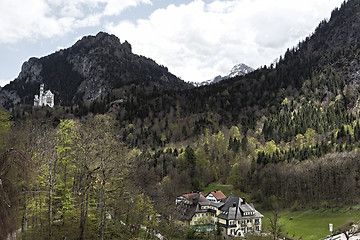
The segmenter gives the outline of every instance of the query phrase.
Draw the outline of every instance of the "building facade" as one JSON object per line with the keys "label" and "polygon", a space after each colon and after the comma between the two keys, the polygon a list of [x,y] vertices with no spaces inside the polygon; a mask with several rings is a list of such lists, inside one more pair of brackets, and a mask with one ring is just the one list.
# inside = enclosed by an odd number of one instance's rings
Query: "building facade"
{"label": "building facade", "polygon": [[34,106],[37,107],[45,106],[54,107],[54,95],[50,90],[44,91],[44,84],[41,84],[40,87],[39,95],[35,95],[34,98]]}
{"label": "building facade", "polygon": [[224,204],[221,208],[221,212],[218,216],[219,223],[219,227],[221,227],[223,235],[230,236],[244,236],[249,233],[260,233],[262,230],[262,221],[263,215],[257,211],[251,203],[247,203],[244,199],[234,196],[229,196],[226,200]]}
{"label": "building facade", "polygon": [[234,196],[230,196],[214,202],[213,194],[209,196],[209,194],[204,197],[204,195],[200,193],[192,193],[190,194],[184,194],[176,199],[177,219],[182,225],[191,227],[197,231],[214,231],[217,227],[225,238],[236,236],[244,236],[247,234],[260,233],[262,230],[262,221],[263,215],[257,211],[251,203],[247,203],[244,199]]}

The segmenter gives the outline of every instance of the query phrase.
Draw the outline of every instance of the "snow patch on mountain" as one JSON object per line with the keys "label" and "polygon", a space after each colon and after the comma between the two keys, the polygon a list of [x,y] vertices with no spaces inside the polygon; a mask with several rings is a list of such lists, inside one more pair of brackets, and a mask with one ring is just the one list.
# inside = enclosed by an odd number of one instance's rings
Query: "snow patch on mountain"
{"label": "snow patch on mountain", "polygon": [[250,67],[243,63],[242,63],[235,65],[226,76],[216,76],[215,78],[208,80],[200,82],[192,82],[190,83],[196,87],[204,86],[217,83],[221,81],[226,79],[231,78],[238,76],[242,76],[252,72],[254,69]]}

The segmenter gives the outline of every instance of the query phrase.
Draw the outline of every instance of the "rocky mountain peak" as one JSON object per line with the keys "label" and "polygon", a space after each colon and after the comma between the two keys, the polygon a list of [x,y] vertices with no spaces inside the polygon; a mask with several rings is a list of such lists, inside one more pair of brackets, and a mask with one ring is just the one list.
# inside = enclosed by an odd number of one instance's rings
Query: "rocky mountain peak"
{"label": "rocky mountain peak", "polygon": [[204,86],[214,84],[226,79],[231,78],[238,76],[243,76],[254,71],[254,69],[250,67],[243,63],[241,63],[236,65],[230,70],[230,71],[228,75],[223,76],[219,75],[212,79],[201,82],[196,83],[192,83],[195,87]]}
{"label": "rocky mountain peak", "polygon": [[254,69],[250,67],[243,63],[241,63],[236,65],[231,69],[231,70],[228,75],[229,78],[237,76],[242,76],[254,71]]}
{"label": "rocky mountain peak", "polygon": [[131,53],[132,52],[132,48],[131,44],[127,41],[125,39],[125,41],[122,45],[122,47],[126,52]]}
{"label": "rocky mountain peak", "polygon": [[[23,64],[22,69],[17,79],[4,87],[0,92],[0,104],[9,108],[20,102],[22,104],[33,104],[33,98],[38,90],[40,84],[45,84],[51,91],[55,93],[55,105],[70,105],[85,101],[92,101],[102,96],[107,96],[112,90],[122,88],[129,85],[155,86],[160,89],[184,89],[191,86],[169,72],[167,68],[159,65],[151,59],[141,56],[132,53],[132,48],[129,42],[125,41],[122,44],[117,36],[103,32],[99,32],[96,36],[86,36],[76,42],[73,46],[41,58],[31,58]],[[12,95],[12,99],[22,100],[15,102],[8,98],[10,92]]]}
{"label": "rocky mountain peak", "polygon": [[131,53],[131,46],[126,40],[122,45],[120,41],[120,40],[117,36],[103,32],[99,32],[97,35],[93,36],[85,36],[81,39],[77,41],[71,49],[75,51],[79,51],[80,49],[80,52],[85,53],[91,51],[90,53],[93,53],[95,49],[102,49],[106,51],[122,52]]}

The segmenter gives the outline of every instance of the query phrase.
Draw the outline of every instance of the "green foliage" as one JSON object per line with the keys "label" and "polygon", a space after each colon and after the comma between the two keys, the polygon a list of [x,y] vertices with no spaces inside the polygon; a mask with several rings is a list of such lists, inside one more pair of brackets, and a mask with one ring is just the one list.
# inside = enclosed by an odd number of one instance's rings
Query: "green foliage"
{"label": "green foliage", "polygon": [[156,229],[158,226],[158,217],[153,205],[153,201],[147,196],[144,196],[143,194],[139,194],[135,196],[134,201],[134,205],[132,208],[132,213],[131,213],[129,222],[131,225],[144,226],[148,229],[149,233],[152,229]]}
{"label": "green foliage", "polygon": [[58,184],[56,190],[59,191],[59,196],[62,206],[59,212],[62,217],[65,225],[65,220],[68,216],[74,209],[74,200],[72,191],[73,187],[74,179],[74,172],[76,171],[75,158],[75,151],[74,147],[76,144],[77,135],[76,134],[75,124],[73,120],[62,120],[59,125],[59,129],[57,132],[57,144],[55,147],[57,151],[60,161],[62,165],[62,170],[59,174]]}
{"label": "green foliage", "polygon": [[0,108],[0,152],[3,152],[8,142],[9,135],[11,127],[13,126],[13,122],[11,120],[11,116],[4,108]]}

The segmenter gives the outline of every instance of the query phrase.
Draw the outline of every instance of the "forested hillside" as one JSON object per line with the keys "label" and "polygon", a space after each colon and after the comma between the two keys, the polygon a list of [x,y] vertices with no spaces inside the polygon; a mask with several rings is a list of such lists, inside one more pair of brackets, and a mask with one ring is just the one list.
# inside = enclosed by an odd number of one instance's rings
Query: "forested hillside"
{"label": "forested hillside", "polygon": [[153,85],[141,80],[127,83],[88,103],[80,102],[70,106],[58,106],[54,108],[16,108],[11,116],[2,111],[1,131],[0,196],[3,200],[0,213],[2,239],[8,232],[21,228],[23,238],[32,239],[114,239],[154,238],[152,232],[133,226],[144,226],[157,229],[169,237],[184,239],[188,236],[187,229],[179,229],[169,217],[174,207],[174,198],[182,193],[202,190],[211,183],[232,185],[232,191],[245,194],[264,209],[270,209],[275,198],[282,207],[294,209],[324,206],[328,207],[358,204],[360,191],[360,135],[359,102],[360,2],[356,0],[349,0],[338,9],[334,9],[330,19],[321,22],[314,33],[296,46],[288,49],[276,64],[265,66],[247,75],[226,80],[214,85],[188,89],[185,85],[179,90],[161,87],[161,81]]}

